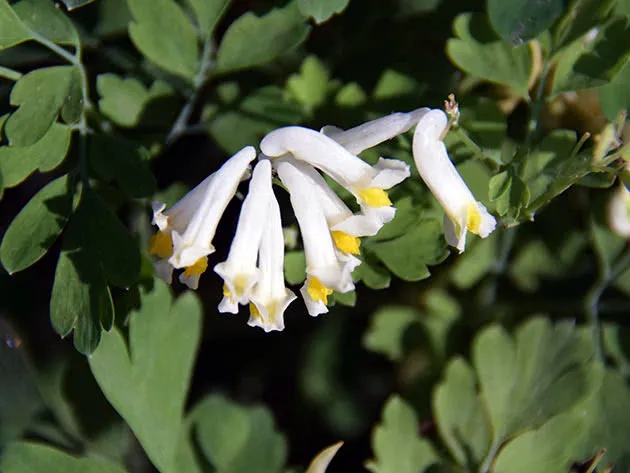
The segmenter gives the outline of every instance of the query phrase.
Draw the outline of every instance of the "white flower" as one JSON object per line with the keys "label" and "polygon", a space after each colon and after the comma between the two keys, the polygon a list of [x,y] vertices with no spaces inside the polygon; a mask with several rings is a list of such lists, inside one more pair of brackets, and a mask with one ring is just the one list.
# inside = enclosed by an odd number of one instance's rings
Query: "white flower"
{"label": "white flower", "polygon": [[451,161],[441,137],[447,125],[447,116],[440,110],[431,110],[421,118],[414,133],[413,146],[414,159],[420,175],[425,183],[430,189],[445,211],[444,226],[445,237],[448,244],[457,248],[460,253],[464,251],[467,231],[474,233],[483,238],[487,237],[495,228],[497,222],[494,218],[480,202],[476,201],[474,197]]}
{"label": "white flower", "polygon": [[165,212],[165,204],[158,202],[153,203],[154,216],[152,221],[160,229],[150,240],[150,252],[162,259],[156,263],[156,273],[170,283],[173,268],[185,268],[179,279],[193,289],[197,288],[199,277],[207,268],[207,256],[215,251],[212,242],[219,221],[229,202],[233,197],[240,181],[247,171],[250,162],[257,156],[254,147],[246,147],[233,156],[218,170],[191,191],[169,210]]}
{"label": "white flower", "polygon": [[401,182],[410,175],[409,166],[401,161],[381,158],[375,166],[371,166],[347,150],[340,144],[323,134],[303,127],[291,126],[278,129],[265,136],[259,146],[265,155],[276,158],[291,154],[297,159],[307,163],[321,170],[352,193],[357,199],[364,213],[385,223],[393,219],[395,211],[385,190]]}
{"label": "white flower", "polygon": [[337,443],[319,452],[316,456],[311,462],[305,473],[325,473],[331,461],[343,444],[343,442],[337,442]]}
{"label": "white flower", "polygon": [[249,325],[263,328],[266,332],[284,329],[284,313],[289,304],[296,299],[295,293],[285,287],[284,274],[284,242],[280,211],[277,200],[272,195],[267,213],[267,222],[265,226],[259,251],[258,262],[260,276],[251,296]]}
{"label": "white flower", "polygon": [[213,270],[224,279],[223,299],[219,305],[219,312],[238,313],[238,304],[249,304],[252,288],[258,281],[260,272],[256,265],[258,252],[268,217],[268,212],[273,195],[271,169],[271,163],[267,160],[261,160],[254,168],[247,195],[243,203],[238,222],[236,232],[231,245],[227,260],[216,265]]}
{"label": "white flower", "polygon": [[394,113],[365,123],[345,131],[334,126],[324,126],[320,132],[330,137],[351,153],[357,155],[366,150],[405,133],[414,127],[424,115],[428,113],[431,109],[425,107],[406,113]]}
{"label": "white flower", "polygon": [[291,203],[299,225],[305,251],[307,279],[301,291],[305,301],[309,314],[313,316],[327,312],[327,297],[335,290],[344,293],[354,289],[351,274],[355,267],[360,264],[360,260],[351,255],[342,252],[336,249],[316,187],[300,167],[298,162],[292,156],[287,156],[274,162],[278,175],[290,194]]}
{"label": "white flower", "polygon": [[620,183],[617,190],[613,195],[609,203],[608,214],[608,221],[611,229],[614,233],[623,238],[630,238],[630,192],[624,184]]}

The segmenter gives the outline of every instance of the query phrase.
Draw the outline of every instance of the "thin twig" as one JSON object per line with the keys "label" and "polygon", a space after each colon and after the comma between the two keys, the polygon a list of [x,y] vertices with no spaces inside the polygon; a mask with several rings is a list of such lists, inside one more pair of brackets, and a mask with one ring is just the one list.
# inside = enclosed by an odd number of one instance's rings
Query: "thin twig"
{"label": "thin twig", "polygon": [[166,140],[167,145],[171,144],[183,134],[184,134],[191,116],[193,112],[202,90],[207,80],[208,74],[214,64],[211,59],[213,50],[213,43],[211,39],[206,39],[204,43],[200,66],[198,71],[194,79],[194,90],[186,103],[180,112],[169,133]]}

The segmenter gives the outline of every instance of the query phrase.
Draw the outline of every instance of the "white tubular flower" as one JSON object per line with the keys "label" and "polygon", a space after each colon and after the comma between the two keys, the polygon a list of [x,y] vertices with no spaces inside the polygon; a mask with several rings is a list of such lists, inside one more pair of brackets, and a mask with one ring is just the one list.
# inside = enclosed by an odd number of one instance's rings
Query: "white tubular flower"
{"label": "white tubular flower", "polygon": [[620,182],[618,189],[613,195],[609,203],[608,214],[608,220],[611,230],[617,235],[623,238],[630,238],[630,192],[624,184]]}
{"label": "white tubular flower", "polygon": [[252,289],[259,279],[260,272],[256,265],[258,252],[268,217],[268,213],[273,195],[271,169],[271,163],[267,160],[261,160],[255,167],[251,179],[247,196],[243,203],[239,218],[235,235],[226,261],[218,264],[214,267],[214,271],[224,279],[223,299],[219,305],[219,312],[238,313],[238,304],[249,304]]}
{"label": "white tubular flower", "polygon": [[280,210],[277,200],[272,196],[267,214],[267,222],[262,237],[258,259],[260,278],[253,291],[250,304],[250,317],[247,325],[261,327],[267,332],[276,330],[280,331],[284,329],[284,312],[291,302],[296,299],[295,293],[285,287],[284,272],[284,241]]}
{"label": "white tubular flower", "polygon": [[305,301],[309,314],[313,316],[327,312],[327,298],[333,291],[346,292],[353,290],[354,286],[351,276],[352,271],[360,262],[357,258],[337,251],[333,242],[324,211],[318,198],[318,194],[311,180],[300,170],[294,158],[288,156],[275,162],[278,175],[290,194],[291,201],[301,232],[305,252],[307,279],[301,291]]}
{"label": "white tubular flower", "polygon": [[365,214],[379,219],[384,223],[393,219],[395,211],[385,190],[401,182],[410,175],[409,166],[401,161],[381,158],[375,166],[371,166],[347,150],[337,142],[323,134],[303,127],[291,126],[278,129],[265,136],[259,145],[266,156],[276,158],[291,154],[297,159],[322,170],[356,197]]}
{"label": "white tubular flower", "polygon": [[343,442],[338,442],[334,444],[319,452],[316,456],[311,462],[305,473],[325,473],[330,463],[336,454],[343,444]]}
{"label": "white tubular flower", "polygon": [[424,115],[431,110],[425,107],[406,113],[395,113],[370,121],[358,126],[345,131],[339,128],[332,126],[324,126],[320,132],[330,137],[351,153],[357,155],[365,150],[378,145],[395,137],[405,133],[415,126]]}
{"label": "white tubular flower", "polygon": [[311,166],[303,162],[292,160],[292,164],[308,179],[316,193],[337,248],[344,252],[352,254],[359,254],[360,241],[358,237],[376,235],[384,223],[377,219],[370,215],[354,214],[343,201],[331,188],[319,172]]}
{"label": "white tubular flower", "polygon": [[430,189],[445,211],[444,226],[445,237],[448,244],[457,248],[460,253],[465,250],[467,230],[485,239],[495,228],[496,220],[481,203],[476,200],[451,161],[441,137],[447,125],[447,116],[440,110],[431,110],[421,118],[414,133],[413,146],[414,159],[420,175],[425,183]]}
{"label": "white tubular flower", "polygon": [[239,182],[246,173],[250,162],[257,156],[254,147],[246,147],[231,158],[218,170],[191,191],[169,210],[164,213],[165,205],[158,202],[153,203],[154,213],[153,222],[160,230],[151,237],[149,252],[162,259],[155,264],[156,274],[170,283],[173,268],[185,268],[184,272],[179,279],[193,289],[197,288],[199,277],[207,268],[207,256],[215,251],[212,242],[219,221],[227,205],[234,195]]}

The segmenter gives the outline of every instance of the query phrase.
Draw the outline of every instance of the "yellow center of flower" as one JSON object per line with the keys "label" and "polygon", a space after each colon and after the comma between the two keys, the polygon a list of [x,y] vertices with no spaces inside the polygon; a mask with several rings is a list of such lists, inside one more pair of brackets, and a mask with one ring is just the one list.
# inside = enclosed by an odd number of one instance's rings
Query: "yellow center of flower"
{"label": "yellow center of flower", "polygon": [[313,300],[322,302],[327,305],[327,297],[333,293],[333,290],[328,288],[322,284],[320,280],[314,277],[310,277],[308,283],[307,291],[309,295]]}
{"label": "yellow center of flower", "polygon": [[382,189],[378,188],[368,188],[358,191],[357,193],[362,200],[370,207],[382,207],[389,206],[392,204],[388,196],[387,192]]}
{"label": "yellow center of flower", "polygon": [[252,317],[259,319],[262,319],[262,317],[258,309],[254,303],[250,303],[249,306],[250,313]]}
{"label": "yellow center of flower", "polygon": [[469,231],[477,235],[479,232],[482,220],[482,216],[475,204],[469,204],[467,208],[467,215],[466,226]]}
{"label": "yellow center of flower", "polygon": [[223,296],[232,299],[233,296],[228,287],[225,283],[223,286]]}
{"label": "yellow center of flower", "polygon": [[160,231],[151,236],[149,240],[149,254],[153,254],[158,256],[160,258],[165,258],[170,257],[173,251],[172,246],[172,240],[170,234],[164,233]]}
{"label": "yellow center of flower", "polygon": [[345,233],[341,231],[332,231],[331,234],[335,244],[339,250],[343,251],[343,252],[357,255],[360,254],[360,246],[361,242],[359,238]]}
{"label": "yellow center of flower", "polygon": [[201,275],[207,270],[208,266],[208,258],[204,256],[196,261],[194,264],[185,268],[184,275],[188,277],[195,275]]}
{"label": "yellow center of flower", "polygon": [[223,284],[223,296],[233,300],[237,297],[239,297],[244,293],[246,289],[248,280],[248,276],[240,274],[233,278],[233,288],[235,293],[234,295],[227,284]]}

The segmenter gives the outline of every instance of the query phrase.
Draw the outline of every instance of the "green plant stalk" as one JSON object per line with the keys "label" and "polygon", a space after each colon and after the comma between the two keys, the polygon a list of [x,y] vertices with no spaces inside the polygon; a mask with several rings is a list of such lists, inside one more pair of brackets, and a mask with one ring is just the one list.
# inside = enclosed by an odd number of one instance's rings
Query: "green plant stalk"
{"label": "green plant stalk", "polygon": [[3,78],[8,79],[13,81],[17,81],[21,78],[23,74],[18,71],[16,71],[12,69],[6,67],[0,66],[0,78]]}
{"label": "green plant stalk", "polygon": [[591,326],[596,359],[603,364],[605,361],[605,355],[603,345],[603,338],[601,325],[601,321],[599,317],[599,302],[601,297],[608,286],[612,282],[625,270],[630,266],[630,249],[627,248],[611,269],[607,269],[602,257],[598,256],[599,275],[596,281],[586,294],[583,307],[588,320]]}
{"label": "green plant stalk", "polygon": [[194,107],[198,100],[201,92],[208,79],[209,73],[213,66],[212,55],[214,48],[213,41],[208,37],[204,42],[200,66],[193,83],[195,89],[180,112],[167,137],[166,143],[170,144],[177,140],[181,135],[185,133],[186,128],[194,109]]}

